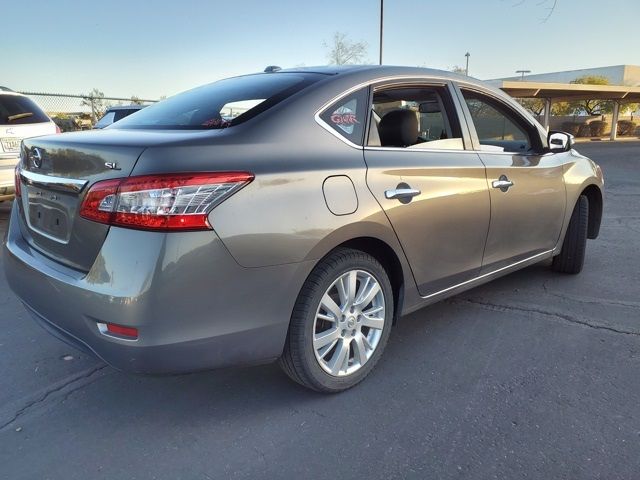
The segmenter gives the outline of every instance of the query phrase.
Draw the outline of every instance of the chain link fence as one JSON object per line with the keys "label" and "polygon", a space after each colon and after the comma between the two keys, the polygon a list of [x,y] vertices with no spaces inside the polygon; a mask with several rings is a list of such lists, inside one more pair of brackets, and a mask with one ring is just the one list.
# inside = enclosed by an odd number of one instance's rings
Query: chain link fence
{"label": "chain link fence", "polygon": [[91,129],[104,114],[109,107],[134,104],[147,105],[157,102],[157,100],[118,97],[110,97],[90,95],[80,95],[53,93],[29,92],[20,92],[35,101],[59,127],[63,131],[70,131]]}

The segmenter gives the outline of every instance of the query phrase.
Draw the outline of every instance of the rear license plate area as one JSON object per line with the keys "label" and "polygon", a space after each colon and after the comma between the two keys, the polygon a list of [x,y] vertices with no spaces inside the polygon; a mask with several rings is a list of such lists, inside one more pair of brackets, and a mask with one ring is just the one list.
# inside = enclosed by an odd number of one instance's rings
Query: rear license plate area
{"label": "rear license plate area", "polygon": [[59,201],[61,195],[39,190],[33,190],[29,192],[28,215],[29,227],[36,232],[58,241],[66,243],[68,241],[69,223],[69,217],[67,213],[67,209],[63,202]]}
{"label": "rear license plate area", "polygon": [[1,138],[2,149],[6,152],[11,153],[15,153],[19,152],[21,142],[22,138]]}

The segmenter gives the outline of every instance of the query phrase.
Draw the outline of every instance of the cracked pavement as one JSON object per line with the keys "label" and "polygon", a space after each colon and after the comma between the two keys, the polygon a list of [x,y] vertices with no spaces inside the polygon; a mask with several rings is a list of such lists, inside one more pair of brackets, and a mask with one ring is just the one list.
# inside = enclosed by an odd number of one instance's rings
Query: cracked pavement
{"label": "cracked pavement", "polygon": [[[606,205],[600,238],[588,243],[585,270],[578,277],[553,274],[545,264],[536,265],[411,314],[394,329],[384,357],[365,382],[345,394],[326,396],[310,393],[288,381],[275,365],[214,371],[181,376],[147,377],[122,374],[58,341],[33,323],[0,276],[0,478],[22,479],[179,478],[438,478],[631,479],[640,473],[640,243],[640,142],[578,144],[577,149],[602,164],[606,180]],[[0,234],[6,227],[8,205],[0,203]]]}

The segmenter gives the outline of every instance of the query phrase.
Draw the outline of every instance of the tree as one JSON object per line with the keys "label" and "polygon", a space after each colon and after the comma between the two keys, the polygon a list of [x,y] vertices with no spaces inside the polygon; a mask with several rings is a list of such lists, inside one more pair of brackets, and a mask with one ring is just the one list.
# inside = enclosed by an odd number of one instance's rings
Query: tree
{"label": "tree", "polygon": [[450,71],[454,73],[465,75],[467,73],[465,68],[458,65],[454,65],[454,66],[449,68]]}
{"label": "tree", "polygon": [[[569,105],[574,108],[574,110],[585,113],[589,115],[596,115],[610,113],[613,111],[613,104],[611,101],[601,100],[583,100],[576,102],[570,102]],[[575,84],[602,85],[608,85],[609,81],[607,77],[595,75],[586,75],[569,82]]]}
{"label": "tree", "polygon": [[85,96],[83,94],[83,99],[81,103],[84,106],[91,107],[91,117],[93,122],[97,121],[98,118],[102,117],[107,107],[107,105],[104,99],[104,93],[94,87],[89,94]]}
{"label": "tree", "polygon": [[516,99],[524,108],[534,115],[539,116],[544,112],[545,107],[545,103],[543,100],[536,98],[520,98]]}
{"label": "tree", "polygon": [[331,65],[335,65],[358,64],[365,62],[368,46],[366,42],[354,42],[348,39],[347,34],[335,31],[331,45],[324,43],[324,47],[330,49],[327,54],[328,63]]}
{"label": "tree", "polygon": [[[546,23],[552,16],[557,6],[558,6],[559,0],[533,0],[536,2],[536,6],[541,6],[547,11],[546,16],[539,20],[542,23]],[[511,7],[518,7],[524,4],[528,0],[515,0]]]}
{"label": "tree", "polygon": [[132,96],[131,97],[131,104],[138,105],[142,105],[143,103],[143,101],[138,97],[134,95]]}

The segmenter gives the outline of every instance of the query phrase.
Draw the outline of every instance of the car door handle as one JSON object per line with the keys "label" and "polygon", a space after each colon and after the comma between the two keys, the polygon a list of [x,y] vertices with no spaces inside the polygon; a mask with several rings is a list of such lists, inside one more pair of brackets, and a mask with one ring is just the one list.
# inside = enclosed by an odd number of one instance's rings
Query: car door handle
{"label": "car door handle", "polygon": [[385,190],[385,198],[390,199],[409,199],[422,193],[420,190],[409,188],[399,188],[391,190]]}
{"label": "car door handle", "polygon": [[505,192],[511,187],[515,184],[504,175],[501,175],[499,179],[492,182],[492,187],[495,188],[499,189],[504,192]]}

